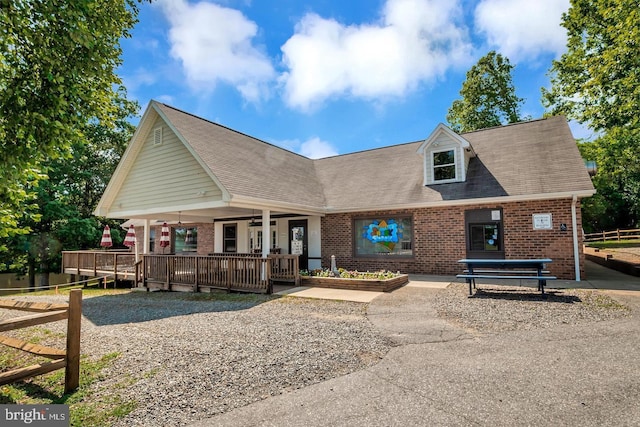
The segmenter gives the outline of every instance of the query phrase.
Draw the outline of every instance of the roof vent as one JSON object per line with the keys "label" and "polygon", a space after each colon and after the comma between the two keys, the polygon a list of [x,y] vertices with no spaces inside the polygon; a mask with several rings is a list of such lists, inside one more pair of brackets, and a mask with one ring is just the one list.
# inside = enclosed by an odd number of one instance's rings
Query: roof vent
{"label": "roof vent", "polygon": [[153,140],[153,145],[161,145],[162,143],[162,127],[159,127],[154,129]]}

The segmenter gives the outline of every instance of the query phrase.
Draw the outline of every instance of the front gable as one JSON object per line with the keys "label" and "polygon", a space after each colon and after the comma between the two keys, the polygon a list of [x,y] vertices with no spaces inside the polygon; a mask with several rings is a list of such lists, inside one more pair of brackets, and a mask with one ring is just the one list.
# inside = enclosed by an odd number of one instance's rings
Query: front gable
{"label": "front gable", "polygon": [[454,132],[443,124],[439,124],[431,134],[419,147],[417,151],[423,158],[423,185],[427,186],[430,185],[465,181],[470,159],[475,156],[474,151],[469,142]]}
{"label": "front gable", "polygon": [[154,108],[153,103],[142,118],[140,125],[110,182],[95,212],[96,215],[113,217],[130,218],[150,213],[171,210],[186,210],[219,204],[227,198],[227,193],[217,181],[210,170],[203,165],[182,140],[180,136],[166,120]]}

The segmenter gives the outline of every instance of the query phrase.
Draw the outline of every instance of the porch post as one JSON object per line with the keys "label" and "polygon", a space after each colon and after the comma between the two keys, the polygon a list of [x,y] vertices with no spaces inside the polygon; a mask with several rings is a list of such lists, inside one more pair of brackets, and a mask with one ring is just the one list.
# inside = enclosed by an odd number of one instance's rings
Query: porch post
{"label": "porch post", "polygon": [[[262,209],[262,258],[266,260],[270,252],[271,243],[270,228],[270,210],[266,209]],[[262,263],[261,280],[270,280],[267,276],[267,263],[266,261]],[[267,291],[269,294],[270,292],[268,289]]]}
{"label": "porch post", "polygon": [[264,209],[262,212],[262,257],[267,258],[270,252],[271,244],[270,221],[270,210]]}
{"label": "porch post", "polygon": [[144,230],[143,234],[144,238],[143,243],[143,254],[148,254],[150,251],[149,243],[150,239],[149,237],[150,235],[150,223],[149,219],[145,219],[144,222]]}

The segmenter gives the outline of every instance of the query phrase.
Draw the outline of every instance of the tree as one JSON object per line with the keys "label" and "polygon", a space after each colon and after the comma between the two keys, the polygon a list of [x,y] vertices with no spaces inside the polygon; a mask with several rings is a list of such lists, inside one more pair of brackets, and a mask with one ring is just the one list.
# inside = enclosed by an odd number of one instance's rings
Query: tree
{"label": "tree", "polygon": [[640,142],[640,61],[640,8],[637,0],[572,0],[570,9],[563,16],[562,25],[568,30],[567,52],[558,60],[553,62],[550,72],[552,86],[549,90],[542,89],[542,101],[551,114],[562,114],[599,132],[600,137],[592,142],[580,144],[581,151],[587,160],[595,160],[599,169],[593,180],[597,194],[583,204],[583,222],[587,230],[595,231],[638,226],[640,219],[640,169],[637,159]]}
{"label": "tree", "polygon": [[514,67],[510,63],[508,59],[492,50],[477,62],[467,73],[460,92],[462,99],[455,100],[448,111],[446,118],[452,129],[459,133],[467,132],[508,123],[514,123],[522,120],[519,111],[524,99],[516,97],[511,74]]}
{"label": "tree", "polygon": [[553,61],[550,73],[552,86],[550,90],[543,89],[543,104],[554,114],[563,114],[598,131],[605,131],[620,127],[638,129],[640,122],[640,57],[640,6],[637,0],[572,0],[570,9],[563,15],[562,26],[566,28],[568,37],[567,51],[558,61]]}
{"label": "tree", "polygon": [[[70,0],[63,2],[53,2],[45,0],[4,1],[0,2],[0,180],[3,184],[0,188],[0,252],[8,250],[7,243],[14,237],[27,233],[30,229],[17,225],[25,212],[32,213],[28,205],[33,196],[29,191],[44,177],[42,166],[44,160],[64,158],[73,144],[82,144],[85,125],[91,121],[110,128],[119,114],[113,101],[122,83],[114,71],[121,62],[120,39],[129,36],[129,31],[135,23],[138,10],[136,0]],[[37,222],[38,216],[34,213],[29,219]]]}
{"label": "tree", "polygon": [[34,278],[36,272],[41,274],[40,286],[48,286],[49,272],[60,272],[61,249],[72,250],[95,248],[99,242],[104,224],[112,226],[114,242],[122,241],[123,233],[119,233],[119,222],[115,220],[98,219],[93,215],[93,211],[105,189],[134,131],[134,126],[127,120],[137,112],[138,104],[127,100],[124,97],[114,101],[118,108],[120,117],[112,128],[93,122],[87,124],[83,132],[87,139],[81,143],[74,143],[70,148],[69,157],[53,159],[42,163],[47,173],[47,177],[40,180],[36,189],[39,221],[34,221],[25,215],[22,225],[31,229],[31,234],[20,237],[11,254],[13,258],[22,257],[27,268],[31,287],[35,285]]}

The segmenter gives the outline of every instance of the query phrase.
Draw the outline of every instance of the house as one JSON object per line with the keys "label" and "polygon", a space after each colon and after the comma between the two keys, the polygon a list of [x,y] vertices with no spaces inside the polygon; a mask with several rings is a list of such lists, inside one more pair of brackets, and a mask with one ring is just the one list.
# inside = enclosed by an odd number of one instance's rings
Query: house
{"label": "house", "polygon": [[[143,253],[225,253],[298,254],[301,268],[329,267],[332,254],[340,267],[362,270],[384,269],[409,273],[453,275],[460,272],[459,258],[552,258],[551,273],[562,279],[581,279],[583,264],[580,200],[596,193],[567,123],[564,117],[553,117],[482,130],[459,135],[440,123],[424,140],[315,160],[302,156],[164,104],[152,100],[95,211],[98,216],[130,219],[144,243]],[[155,244],[165,221],[172,227],[171,247],[166,249]]]}

